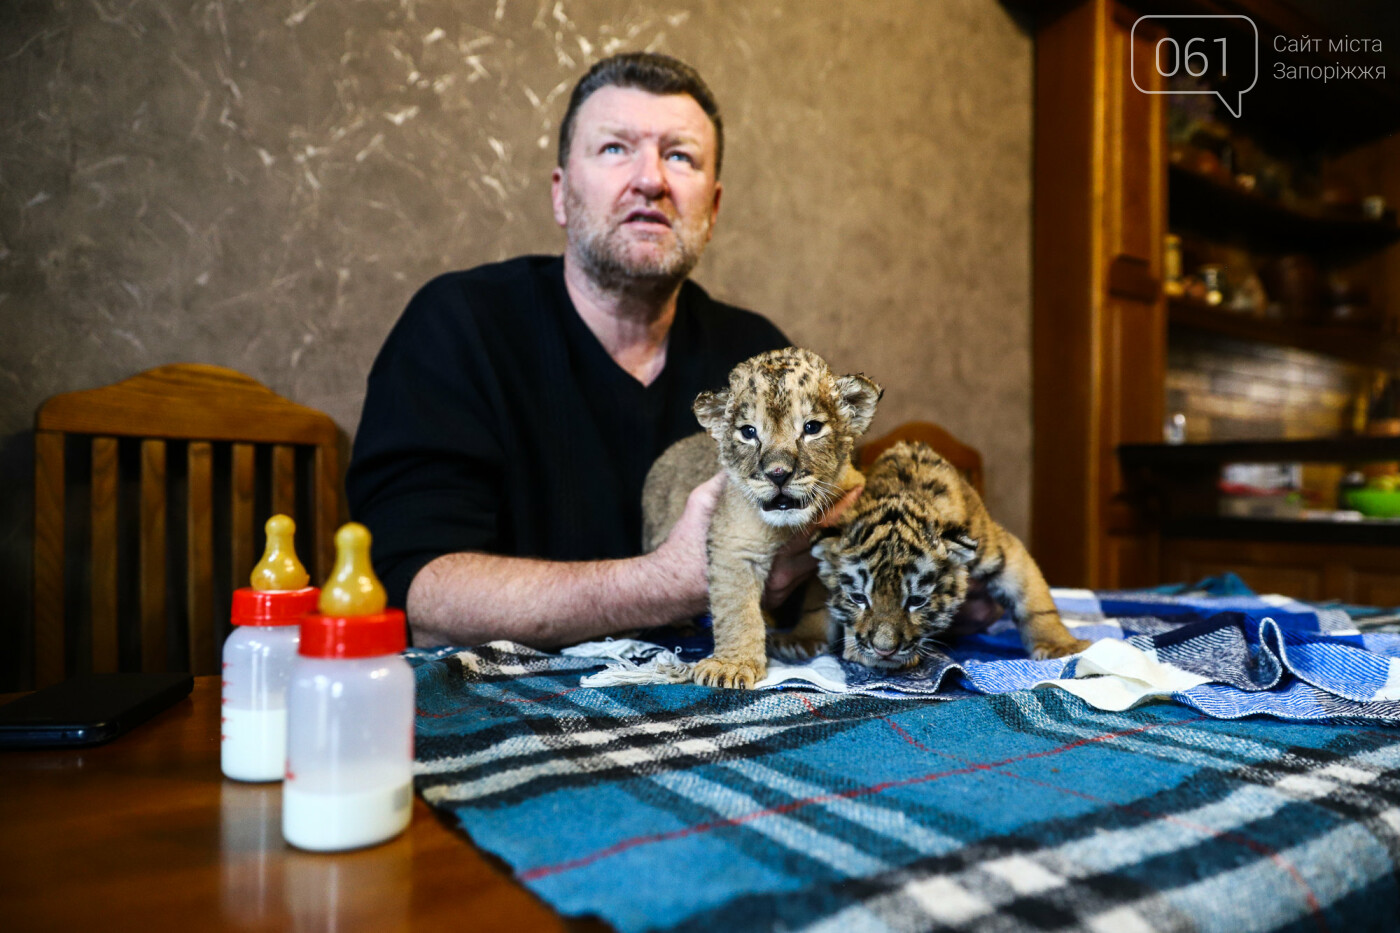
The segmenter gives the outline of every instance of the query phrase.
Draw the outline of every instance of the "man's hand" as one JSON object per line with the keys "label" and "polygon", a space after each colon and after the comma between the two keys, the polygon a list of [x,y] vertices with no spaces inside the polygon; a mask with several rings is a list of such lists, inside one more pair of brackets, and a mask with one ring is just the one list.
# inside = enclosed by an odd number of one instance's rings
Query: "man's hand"
{"label": "man's hand", "polygon": [[[725,480],[724,473],[718,473],[690,493],[683,514],[653,555],[663,563],[667,577],[675,581],[681,591],[707,592],[706,542],[709,525]],[[768,608],[780,605],[815,572],[818,561],[810,554],[812,533],[819,528],[832,526],[863,491],[863,486],[851,490],[821,514],[818,520],[795,535],[776,555],[765,589],[763,605]],[[696,613],[706,609],[703,603]]]}
{"label": "man's hand", "polygon": [[[706,544],[709,525],[725,480],[724,473],[718,473],[690,492],[683,512],[665,539],[656,549],[654,556],[664,567],[667,578],[675,583],[677,591],[703,594],[707,592]],[[706,602],[703,598],[695,614],[705,611]]]}
{"label": "man's hand", "polygon": [[440,556],[421,569],[410,584],[407,608],[416,646],[480,644],[500,637],[548,649],[641,628],[690,619],[705,611],[707,604],[706,536],[724,479],[719,474],[691,491],[682,515],[666,539],[650,554],[615,560],[558,562],[466,552]]}
{"label": "man's hand", "polygon": [[958,635],[974,634],[985,630],[1002,617],[1005,609],[988,593],[984,583],[970,582],[964,603],[956,612],[948,633]]}
{"label": "man's hand", "polygon": [[814,573],[818,565],[817,561],[811,554],[811,538],[816,529],[833,526],[840,517],[859,497],[864,487],[860,486],[851,490],[829,508],[812,524],[795,535],[776,555],[766,584],[763,604],[764,608],[773,608],[783,604],[796,588],[807,581]]}

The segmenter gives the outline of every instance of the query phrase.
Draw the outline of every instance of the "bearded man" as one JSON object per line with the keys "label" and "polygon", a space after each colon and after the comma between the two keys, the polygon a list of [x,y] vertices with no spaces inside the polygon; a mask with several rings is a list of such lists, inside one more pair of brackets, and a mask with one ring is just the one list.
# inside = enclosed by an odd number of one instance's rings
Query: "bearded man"
{"label": "bearded man", "polygon": [[[373,560],[394,605],[406,608],[415,645],[475,644],[502,637],[543,649],[695,616],[706,607],[705,533],[722,477],[699,486],[666,543],[641,555],[640,493],[650,463],[671,443],[699,430],[690,406],[698,392],[723,386],[733,365],[755,354],[790,344],[778,329],[758,315],[715,301],[688,278],[712,234],[722,194],[723,124],[712,94],[694,69],[665,55],[623,54],[597,63],[574,88],[561,129],[551,191],[554,217],[567,235],[563,257],[530,256],[438,277],[413,298],[374,362],[347,479],[351,514],[373,532]],[[780,602],[815,565],[799,542],[774,565],[767,601]]]}

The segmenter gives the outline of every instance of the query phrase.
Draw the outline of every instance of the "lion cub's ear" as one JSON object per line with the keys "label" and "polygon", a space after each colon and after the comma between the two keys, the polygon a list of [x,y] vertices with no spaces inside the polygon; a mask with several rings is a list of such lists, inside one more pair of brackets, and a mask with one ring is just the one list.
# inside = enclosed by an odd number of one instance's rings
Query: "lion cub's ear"
{"label": "lion cub's ear", "polygon": [[883,389],[862,374],[852,374],[836,378],[836,386],[839,399],[839,406],[850,427],[852,434],[858,436],[865,432],[873,420],[878,402],[883,394]]}
{"label": "lion cub's ear", "polygon": [[729,396],[728,390],[719,392],[703,391],[697,395],[692,407],[701,426],[717,440],[722,440],[726,429],[725,417]]}

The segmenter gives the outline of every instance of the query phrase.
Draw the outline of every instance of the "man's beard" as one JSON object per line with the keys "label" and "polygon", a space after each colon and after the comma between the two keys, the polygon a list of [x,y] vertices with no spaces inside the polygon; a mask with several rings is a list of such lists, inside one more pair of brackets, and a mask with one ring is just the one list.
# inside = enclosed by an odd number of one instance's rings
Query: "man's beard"
{"label": "man's beard", "polygon": [[599,218],[591,213],[572,189],[566,189],[565,197],[570,220],[567,226],[568,240],[581,268],[597,286],[607,291],[667,291],[682,282],[691,272],[699,261],[709,227],[708,219],[704,220],[698,230],[686,230],[678,220],[672,225],[673,241],[661,252],[649,251],[643,256],[633,256],[630,247],[637,243],[620,223],[613,223],[611,217]]}

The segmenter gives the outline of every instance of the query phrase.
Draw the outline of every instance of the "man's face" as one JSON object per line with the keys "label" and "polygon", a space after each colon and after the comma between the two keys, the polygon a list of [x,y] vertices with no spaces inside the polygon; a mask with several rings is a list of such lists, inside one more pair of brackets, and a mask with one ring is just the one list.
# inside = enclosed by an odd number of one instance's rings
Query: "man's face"
{"label": "man's face", "polygon": [[642,281],[680,281],[693,269],[710,238],[722,189],[715,177],[716,128],[693,97],[681,94],[659,96],[638,89],[609,86],[592,93],[577,111],[567,165],[553,172],[552,195],[555,220],[567,230],[567,255],[602,286],[611,287]]}

